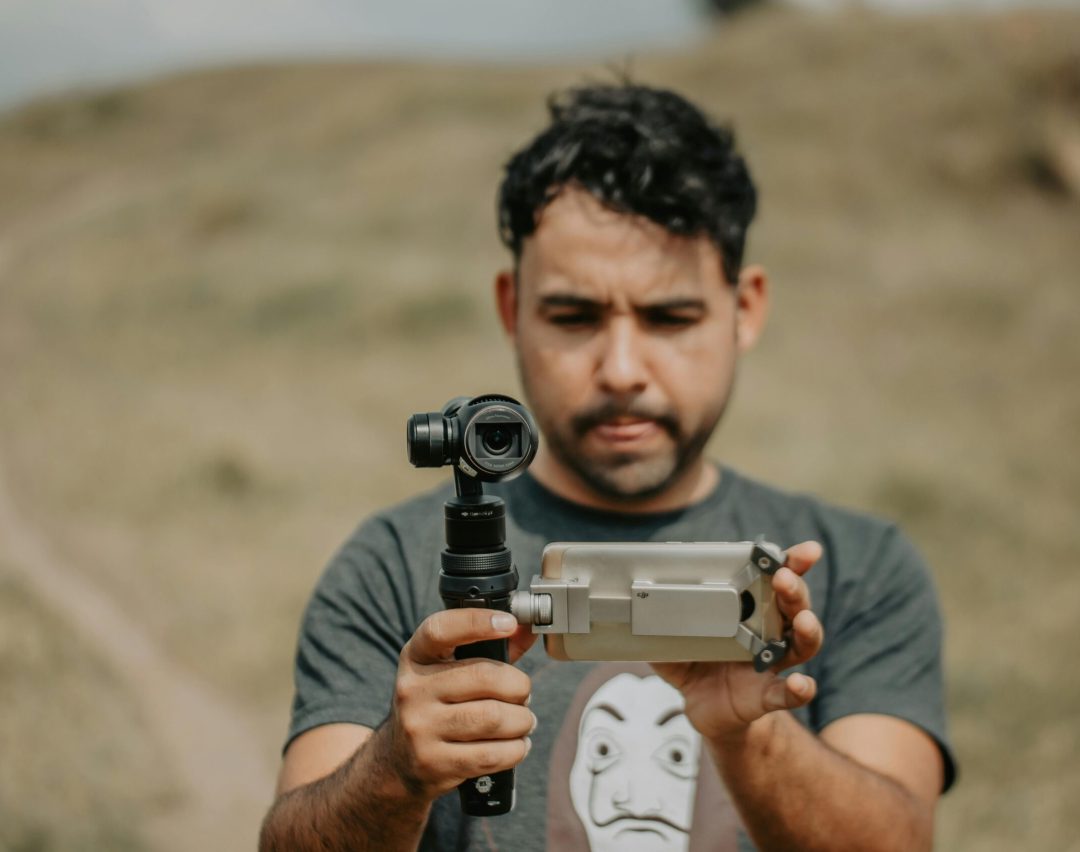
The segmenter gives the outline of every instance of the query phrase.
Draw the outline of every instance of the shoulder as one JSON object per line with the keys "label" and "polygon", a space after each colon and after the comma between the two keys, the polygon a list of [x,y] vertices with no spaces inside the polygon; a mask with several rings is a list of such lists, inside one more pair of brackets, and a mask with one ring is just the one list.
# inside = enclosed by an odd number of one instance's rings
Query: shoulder
{"label": "shoulder", "polygon": [[410,541],[422,540],[441,533],[443,520],[443,504],[453,491],[451,485],[443,484],[432,489],[375,512],[360,521],[344,544],[339,555],[349,556],[362,553],[381,552],[405,549]]}
{"label": "shoulder", "polygon": [[385,590],[403,584],[414,585],[432,573],[431,566],[442,546],[443,503],[452,491],[451,486],[441,486],[375,512],[360,521],[330,559],[316,587],[316,597],[325,594],[339,595],[343,590],[370,593],[376,588]]}
{"label": "shoulder", "polygon": [[831,503],[814,494],[787,490],[749,477],[725,467],[722,475],[730,480],[726,496],[736,512],[751,518],[759,518],[776,526],[788,527],[793,532],[802,532],[862,549],[879,547],[888,540],[902,536],[895,522],[867,512]]}
{"label": "shoulder", "polygon": [[818,541],[824,548],[823,558],[807,578],[820,600],[827,599],[832,609],[841,604],[857,607],[878,596],[889,596],[895,601],[912,594],[934,596],[932,578],[921,555],[908,537],[894,521],[870,513],[836,505],[813,494],[790,492],[725,469],[724,475],[733,477],[726,495],[734,513],[741,515],[740,528],[760,534],[784,547],[806,540]]}

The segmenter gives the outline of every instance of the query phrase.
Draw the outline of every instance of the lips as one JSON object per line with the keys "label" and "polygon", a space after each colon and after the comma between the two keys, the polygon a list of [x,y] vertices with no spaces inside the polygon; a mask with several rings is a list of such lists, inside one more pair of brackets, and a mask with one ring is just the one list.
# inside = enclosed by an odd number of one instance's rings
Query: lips
{"label": "lips", "polygon": [[655,420],[624,417],[598,423],[593,428],[594,434],[603,441],[621,445],[642,443],[658,435],[663,430]]}

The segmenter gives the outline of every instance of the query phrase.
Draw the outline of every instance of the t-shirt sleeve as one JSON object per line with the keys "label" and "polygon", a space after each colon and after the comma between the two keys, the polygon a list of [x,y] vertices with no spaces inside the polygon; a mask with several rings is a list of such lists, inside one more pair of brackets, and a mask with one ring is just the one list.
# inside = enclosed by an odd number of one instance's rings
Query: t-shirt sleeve
{"label": "t-shirt sleeve", "polygon": [[409,600],[400,587],[404,572],[399,552],[388,541],[387,529],[377,521],[371,521],[361,527],[331,561],[316,586],[303,616],[297,645],[294,700],[286,745],[302,732],[323,724],[346,722],[373,728],[380,724],[389,711],[400,651],[412,632]]}
{"label": "t-shirt sleeve", "polygon": [[927,732],[939,745],[945,765],[944,789],[951,787],[956,775],[955,758],[947,736],[942,663],[943,624],[934,585],[925,564],[910,542],[894,527],[889,527],[843,596],[844,602],[826,627],[826,638],[818,674],[819,690],[812,713],[817,730],[844,716],[862,713],[888,714],[910,722]]}

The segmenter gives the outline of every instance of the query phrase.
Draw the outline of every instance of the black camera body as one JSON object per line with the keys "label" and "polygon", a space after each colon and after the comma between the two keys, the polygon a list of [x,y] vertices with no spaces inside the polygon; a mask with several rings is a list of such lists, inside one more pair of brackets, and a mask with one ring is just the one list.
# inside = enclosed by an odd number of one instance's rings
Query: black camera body
{"label": "black camera body", "polygon": [[458,472],[472,480],[490,482],[511,479],[525,470],[534,457],[538,446],[538,431],[529,412],[513,398],[500,395],[485,395],[473,398],[461,397],[449,401],[441,411],[414,415],[408,420],[407,435],[409,462],[417,467],[436,467],[452,465],[458,477]]}
{"label": "black camera body", "polygon": [[[505,542],[505,504],[500,498],[482,493],[482,483],[511,479],[526,470],[538,449],[538,431],[530,413],[513,398],[500,395],[454,398],[438,412],[414,414],[407,423],[408,460],[416,467],[453,466],[456,496],[444,504],[446,548],[442,552],[438,589],[446,608],[478,607],[511,612],[511,600],[518,587],[518,573]],[[514,801],[514,769],[465,780],[459,787],[462,809],[467,815],[488,816],[510,812]],[[456,648],[456,659],[483,658],[509,662],[508,640],[490,640]]]}

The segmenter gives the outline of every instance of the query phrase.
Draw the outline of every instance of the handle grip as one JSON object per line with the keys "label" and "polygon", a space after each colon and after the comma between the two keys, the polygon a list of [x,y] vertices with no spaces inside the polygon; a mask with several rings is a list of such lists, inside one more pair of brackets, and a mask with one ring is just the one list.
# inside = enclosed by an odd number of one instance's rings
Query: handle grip
{"label": "handle grip", "polygon": [[[440,595],[447,609],[475,607],[510,612],[511,595],[518,587],[518,574],[507,554],[505,567],[495,572],[458,575],[448,574],[445,570],[440,573],[439,586]],[[513,768],[495,773],[465,780],[458,786],[461,808],[464,813],[473,816],[493,816],[510,812],[514,805],[515,773]],[[491,639],[456,647],[454,655],[456,659],[484,658],[509,664],[509,639]],[[466,554],[479,560],[491,558],[484,554]]]}
{"label": "handle grip", "polygon": [[[467,779],[458,788],[462,811],[466,814],[474,816],[488,816],[508,813],[514,806],[515,770],[511,768],[493,774]],[[509,663],[509,642],[505,639],[483,641],[459,647],[455,651],[455,659],[485,658]]]}

